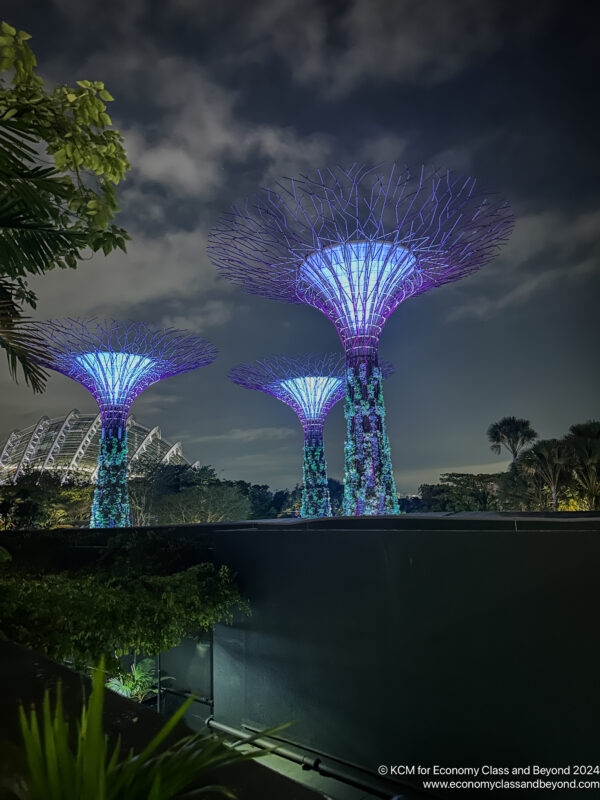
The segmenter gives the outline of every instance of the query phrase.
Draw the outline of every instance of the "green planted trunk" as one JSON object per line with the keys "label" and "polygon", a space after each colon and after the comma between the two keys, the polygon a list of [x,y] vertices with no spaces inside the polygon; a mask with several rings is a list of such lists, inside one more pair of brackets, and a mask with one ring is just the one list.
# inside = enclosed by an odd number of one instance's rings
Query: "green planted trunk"
{"label": "green planted trunk", "polygon": [[345,406],[347,429],[345,449],[345,477],[344,512],[347,516],[398,514],[399,509],[391,460],[390,448],[385,425],[385,410],[382,388],[382,375],[379,366],[372,360],[350,361],[347,366],[347,392]]}
{"label": "green planted trunk", "polygon": [[303,470],[303,487],[301,513],[301,517],[318,517],[331,516],[331,505],[327,477],[327,468],[324,451],[323,434],[322,428],[308,428],[305,432]]}
{"label": "green planted trunk", "polygon": [[92,506],[91,523],[91,528],[103,528],[126,527],[130,526],[130,511],[128,489],[128,461],[127,432],[125,426],[102,429],[98,459],[98,477]]}

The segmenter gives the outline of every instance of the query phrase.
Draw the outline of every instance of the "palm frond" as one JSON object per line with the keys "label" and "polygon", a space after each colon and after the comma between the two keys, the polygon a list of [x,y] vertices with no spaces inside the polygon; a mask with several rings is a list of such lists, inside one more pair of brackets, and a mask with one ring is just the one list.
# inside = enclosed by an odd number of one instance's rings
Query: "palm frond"
{"label": "palm frond", "polygon": [[4,350],[7,356],[10,375],[17,381],[20,368],[26,384],[30,386],[35,393],[40,393],[44,391],[47,379],[47,372],[34,360],[36,356],[44,356],[43,349],[38,345],[30,341],[21,327],[27,320],[23,313],[20,305],[15,301],[14,296],[16,292],[14,285],[5,280],[0,279],[0,348]]}
{"label": "palm frond", "polygon": [[66,266],[64,259],[69,260],[70,255],[75,260],[80,258],[79,249],[85,247],[87,243],[86,238],[80,232],[56,229],[50,224],[35,221],[14,210],[12,214],[6,213],[6,208],[0,207],[0,262],[2,266],[2,272],[12,278],[21,277],[27,274],[40,274],[50,270],[57,266]]}
{"label": "palm frond", "polygon": [[81,258],[80,250],[88,245],[91,231],[81,228],[81,223],[73,222],[68,203],[72,190],[72,184],[52,166],[39,164],[39,154],[29,145],[35,140],[17,125],[0,121],[0,273],[13,278],[30,274],[39,274],[55,267],[75,266],[77,260]]}
{"label": "palm frond", "polygon": [[[45,693],[40,717],[34,708],[28,715],[23,708],[19,709],[20,723],[25,745],[28,768],[27,782],[30,800],[117,800],[126,797],[130,800],[171,800],[182,795],[192,784],[211,774],[214,769],[265,755],[268,751],[254,749],[249,752],[240,752],[233,746],[227,746],[217,735],[200,733],[185,737],[164,750],[166,737],[173,733],[194,700],[191,696],[163,726],[141,753],[121,753],[120,740],[110,751],[102,722],[104,698],[104,670],[102,661],[94,673],[91,693],[81,712],[76,743],[72,749],[73,732],[65,717],[60,687],[57,691],[54,710],[51,706],[49,692]],[[203,785],[182,796],[191,798],[211,791],[228,798],[236,798],[232,791],[220,785]],[[251,745],[255,737],[251,737],[245,743]]]}
{"label": "palm frond", "polygon": [[3,120],[0,124],[0,160],[5,163],[13,167],[18,167],[24,164],[32,164],[36,161],[37,152],[32,145],[36,142],[36,138],[20,123]]}

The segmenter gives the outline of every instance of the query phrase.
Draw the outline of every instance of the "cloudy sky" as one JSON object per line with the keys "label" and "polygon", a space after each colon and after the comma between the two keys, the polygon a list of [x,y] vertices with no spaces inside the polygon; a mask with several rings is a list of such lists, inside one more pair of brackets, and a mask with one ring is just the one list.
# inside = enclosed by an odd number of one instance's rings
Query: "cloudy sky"
{"label": "cloudy sky", "polygon": [[[101,79],[116,99],[108,111],[126,139],[132,170],[120,190],[122,211],[119,221],[132,235],[128,255],[96,256],[73,271],[50,274],[32,284],[39,295],[38,317],[109,315],[189,328],[214,342],[221,353],[214,365],[151,387],[133,406],[134,417],[147,426],[159,425],[166,439],[181,440],[189,459],[213,464],[222,476],[269,483],[273,488],[291,487],[300,480],[302,434],[294,413],[274,398],[230,384],[225,375],[234,364],[274,353],[340,350],[333,325],[315,309],[254,298],[218,277],[205,252],[207,232],[223,210],[248,193],[283,176],[330,164],[391,160],[410,167],[425,162],[470,173],[508,198],[517,216],[515,232],[499,258],[476,275],[408,301],[392,315],[383,333],[380,353],[397,367],[384,389],[398,490],[409,493],[447,471],[495,471],[507,463],[491,454],[485,434],[488,425],[506,414],[529,418],[542,437],[561,436],[572,423],[598,418],[599,372],[597,364],[600,218],[596,47],[599,33],[582,0],[395,0],[168,0],[3,0],[3,18],[31,34],[42,74],[50,83]],[[42,415],[59,416],[74,407],[90,413],[95,406],[84,390],[62,376],[53,377],[44,397],[11,383],[5,365],[0,365],[0,442],[14,427],[27,427]],[[330,476],[342,478],[344,423],[340,405],[330,414],[325,435]]]}

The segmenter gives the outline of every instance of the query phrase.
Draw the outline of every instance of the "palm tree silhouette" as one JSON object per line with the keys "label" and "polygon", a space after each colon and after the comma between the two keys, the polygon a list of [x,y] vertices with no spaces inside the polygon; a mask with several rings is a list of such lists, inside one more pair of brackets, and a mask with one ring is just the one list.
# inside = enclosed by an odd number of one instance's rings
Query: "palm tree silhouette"
{"label": "palm tree silhouette", "polygon": [[529,421],[525,419],[519,419],[513,416],[507,416],[489,426],[487,433],[487,437],[491,444],[491,450],[497,455],[501,455],[502,446],[511,453],[513,463],[517,459],[522,449],[527,445],[533,442],[538,436],[537,432],[533,429]]}
{"label": "palm tree silhouette", "polygon": [[573,476],[588,510],[597,511],[600,507],[600,421],[590,420],[585,423],[571,425],[569,433],[564,439],[567,450],[569,465],[572,469]]}
{"label": "palm tree silhouette", "polygon": [[519,467],[528,474],[535,477],[550,491],[552,510],[557,512],[559,492],[568,473],[567,455],[564,442],[557,439],[539,441],[519,458]]}

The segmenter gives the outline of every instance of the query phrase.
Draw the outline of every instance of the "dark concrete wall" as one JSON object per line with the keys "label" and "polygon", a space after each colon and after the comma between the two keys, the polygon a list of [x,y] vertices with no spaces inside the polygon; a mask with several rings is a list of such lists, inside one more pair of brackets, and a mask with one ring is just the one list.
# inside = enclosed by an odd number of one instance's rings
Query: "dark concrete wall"
{"label": "dark concrete wall", "polygon": [[[260,728],[294,720],[285,737],[375,770],[379,764],[471,766],[503,766],[596,764],[600,743],[600,650],[596,620],[600,602],[600,520],[592,515],[562,514],[545,516],[469,515],[408,515],[396,518],[228,523],[138,531],[139,546],[168,552],[175,539],[183,540],[190,563],[213,559],[234,569],[254,614],[237,619],[233,626],[218,626],[214,636],[214,714],[217,721],[238,727],[245,722]],[[12,534],[2,540],[17,562],[48,562],[69,567],[106,558],[106,532]],[[165,697],[165,711],[174,709],[187,689],[208,696],[211,683],[208,650],[189,640],[160,658],[163,671],[177,680],[164,684],[179,693]],[[195,703],[189,723],[198,728],[210,711],[210,705]]]}
{"label": "dark concrete wall", "polygon": [[531,519],[405,519],[315,522],[252,530],[214,530],[215,559],[237,570],[243,592],[251,601],[253,616],[237,620],[233,627],[218,626],[214,644],[214,711],[216,720],[235,726],[248,722],[261,728],[294,719],[286,737],[374,769],[380,764],[547,766],[596,763],[600,744],[600,647],[596,621],[600,606],[600,520],[569,518],[562,522]]}

